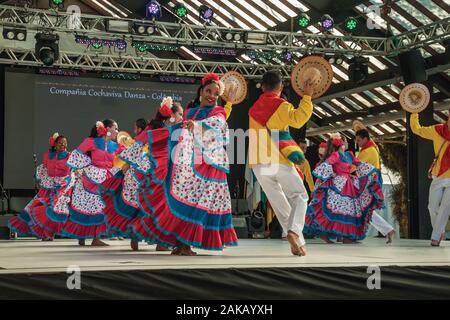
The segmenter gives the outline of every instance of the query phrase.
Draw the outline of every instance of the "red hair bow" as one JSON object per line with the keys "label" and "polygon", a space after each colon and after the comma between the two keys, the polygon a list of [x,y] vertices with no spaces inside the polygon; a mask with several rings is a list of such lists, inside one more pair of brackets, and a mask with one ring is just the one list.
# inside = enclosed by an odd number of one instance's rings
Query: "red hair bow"
{"label": "red hair bow", "polygon": [[321,142],[323,143],[320,143],[319,148],[326,149],[327,145],[325,142]]}
{"label": "red hair bow", "polygon": [[160,107],[159,112],[163,117],[170,117],[172,115],[172,111],[170,107],[166,104],[164,104],[164,105]]}
{"label": "red hair bow", "polygon": [[108,135],[107,134],[107,130],[104,125],[103,122],[99,121],[97,121],[96,125],[97,133],[100,137]]}
{"label": "red hair bow", "polygon": [[213,73],[209,73],[205,75],[202,79],[202,85],[205,85],[206,82],[210,80],[219,81],[220,79],[220,78],[217,74]]}
{"label": "red hair bow", "polygon": [[56,146],[55,145],[55,140],[52,135],[49,139],[49,145],[52,147]]}
{"label": "red hair bow", "polygon": [[342,145],[344,145],[344,143],[342,139],[340,138],[333,138],[332,140],[332,144],[336,147],[338,147]]}

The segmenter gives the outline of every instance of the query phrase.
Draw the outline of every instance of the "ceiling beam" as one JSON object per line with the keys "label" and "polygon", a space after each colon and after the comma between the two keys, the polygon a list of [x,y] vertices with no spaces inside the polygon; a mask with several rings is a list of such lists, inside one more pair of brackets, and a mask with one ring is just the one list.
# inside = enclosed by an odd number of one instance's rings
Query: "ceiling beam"
{"label": "ceiling beam", "polygon": [[[326,95],[314,100],[314,103],[318,103],[349,95],[367,90],[392,84],[403,80],[401,74],[400,67],[383,70],[369,75],[364,85],[354,87],[356,85],[350,81],[345,81],[331,86]],[[427,66],[427,75],[430,76],[450,69],[450,62],[446,60],[445,53],[424,59]]]}
{"label": "ceiling beam", "polygon": [[[381,116],[375,116],[367,117],[362,120],[365,125],[368,126],[375,125],[391,121],[395,121],[406,117],[406,113],[402,110],[395,113],[391,113]],[[314,129],[307,130],[306,137],[312,137],[322,135],[333,132],[338,132],[352,129],[352,122],[341,126],[333,126],[330,125],[325,127]],[[433,106],[435,111],[450,110],[450,100],[439,102],[435,102]]]}

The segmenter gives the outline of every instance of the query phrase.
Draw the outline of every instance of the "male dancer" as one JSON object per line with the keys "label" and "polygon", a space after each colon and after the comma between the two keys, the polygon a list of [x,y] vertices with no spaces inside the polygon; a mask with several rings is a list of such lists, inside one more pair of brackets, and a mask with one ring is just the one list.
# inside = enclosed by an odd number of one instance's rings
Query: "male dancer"
{"label": "male dancer", "polygon": [[[313,91],[313,85],[307,80],[304,86],[305,94],[296,110],[291,104],[280,97],[283,88],[281,72],[276,71],[269,71],[264,74],[262,81],[262,94],[249,111],[249,126],[250,130],[249,143],[249,164],[272,206],[291,246],[291,252],[295,255],[302,256],[306,255],[305,242],[302,232],[307,208],[308,195],[301,178],[294,166],[294,162],[304,159],[304,155],[301,150],[292,140],[288,132],[289,126],[300,128],[310,119],[313,109],[311,98]],[[283,142],[283,137],[288,139]],[[276,141],[278,135],[279,141]]]}

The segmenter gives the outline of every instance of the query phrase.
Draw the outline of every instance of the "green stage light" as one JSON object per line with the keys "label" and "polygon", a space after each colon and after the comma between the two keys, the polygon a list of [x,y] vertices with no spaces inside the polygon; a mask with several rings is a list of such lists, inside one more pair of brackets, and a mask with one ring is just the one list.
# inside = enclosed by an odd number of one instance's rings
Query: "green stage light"
{"label": "green stage light", "polygon": [[358,20],[357,19],[353,17],[350,17],[346,19],[345,24],[345,29],[349,31],[353,31],[357,28],[358,24]]}
{"label": "green stage light", "polygon": [[186,17],[188,13],[188,11],[185,5],[181,3],[179,3],[174,7],[174,11],[176,15],[180,18]]}
{"label": "green stage light", "polygon": [[298,26],[303,29],[308,27],[309,26],[311,22],[309,16],[305,13],[303,13],[299,15],[297,19]]}
{"label": "green stage light", "polygon": [[64,2],[64,0],[51,0],[51,3],[55,6],[62,6]]}

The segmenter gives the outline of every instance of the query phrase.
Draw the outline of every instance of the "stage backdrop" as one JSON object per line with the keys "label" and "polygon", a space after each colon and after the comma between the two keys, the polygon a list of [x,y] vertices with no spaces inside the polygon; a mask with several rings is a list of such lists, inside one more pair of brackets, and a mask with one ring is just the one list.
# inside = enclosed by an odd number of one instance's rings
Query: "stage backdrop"
{"label": "stage backdrop", "polygon": [[4,163],[4,187],[8,189],[34,189],[33,177],[34,171],[33,154],[37,155],[38,165],[41,161],[42,155],[48,148],[48,139],[53,132],[58,132],[68,137],[70,150],[76,148],[89,133],[96,121],[111,118],[118,122],[120,130],[124,130],[133,135],[134,121],[139,118],[152,119],[164,96],[171,96],[184,106],[194,98],[198,85],[193,85],[138,81],[129,81],[107,80],[95,78],[75,78],[41,75],[26,73],[5,72],[5,120]]}

